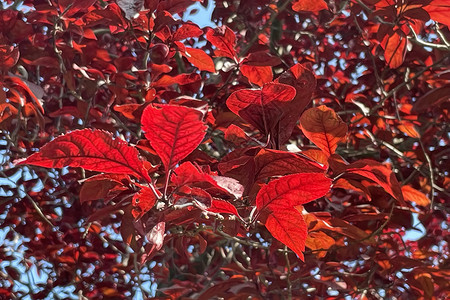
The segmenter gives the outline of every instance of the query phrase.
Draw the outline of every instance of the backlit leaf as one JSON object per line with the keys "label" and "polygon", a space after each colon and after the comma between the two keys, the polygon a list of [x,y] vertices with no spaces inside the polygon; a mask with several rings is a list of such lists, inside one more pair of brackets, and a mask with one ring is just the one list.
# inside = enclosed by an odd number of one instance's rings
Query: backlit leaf
{"label": "backlit leaf", "polygon": [[431,18],[433,20],[446,25],[450,27],[450,17],[449,19],[450,11],[450,2],[447,0],[433,0],[426,6],[424,8],[429,14]]}
{"label": "backlit leaf", "polygon": [[188,46],[185,50],[184,56],[186,57],[188,61],[198,68],[198,69],[202,71],[215,72],[215,66],[213,61],[210,56],[200,49],[188,48]]}
{"label": "backlit leaf", "polygon": [[395,32],[391,35],[386,35],[383,40],[381,45],[384,50],[384,55],[386,63],[392,68],[397,68],[402,65],[405,57],[406,53],[407,40],[405,35],[400,30]]}
{"label": "backlit leaf", "polygon": [[56,138],[42,147],[39,152],[32,155],[17,164],[26,164],[50,168],[62,168],[67,166],[74,167],[80,167],[88,170],[100,172],[133,175],[139,178],[144,178],[150,181],[148,174],[144,170],[143,163],[138,157],[138,152],[134,147],[128,146],[126,142],[118,138],[113,139],[111,134],[107,132],[99,130],[84,129],[74,131]]}
{"label": "backlit leaf", "polygon": [[401,187],[394,174],[389,168],[382,164],[376,161],[367,159],[362,159],[351,164],[347,166],[346,174],[356,174],[363,177],[371,180],[378,184],[388,193],[396,199],[403,204],[404,202]]}
{"label": "backlit leaf", "polygon": [[[307,237],[305,242],[306,246],[307,247],[312,250],[327,249],[328,249],[335,244],[335,240],[331,237],[325,233],[321,231],[316,231],[318,232],[313,232],[309,233]],[[325,256],[327,252],[325,251],[317,251],[319,252],[315,252],[319,258]]]}
{"label": "backlit leaf", "polygon": [[296,64],[288,70],[280,75],[280,77],[275,81],[277,82],[289,85],[295,88],[296,94],[294,99],[283,106],[284,112],[276,129],[272,131],[272,136],[278,140],[278,145],[280,145],[287,141],[290,137],[294,128],[297,124],[302,113],[309,104],[311,102],[313,93],[316,87],[316,80],[315,76],[311,70],[301,64]]}
{"label": "backlit leaf", "polygon": [[272,181],[261,188],[256,197],[256,205],[259,210],[268,209],[271,211],[276,211],[282,208],[287,207],[291,208],[298,205],[301,205],[314,200],[323,196],[328,192],[331,186],[331,180],[321,173],[301,173],[299,174],[288,175]]}
{"label": "backlit leaf", "polygon": [[219,56],[228,57],[234,60],[236,57],[236,50],[235,52],[236,40],[235,33],[229,28],[225,24],[223,26],[208,30],[206,36],[207,40],[213,44],[217,48],[214,52],[216,56],[221,57]]}
{"label": "backlit leaf", "polygon": [[235,206],[229,202],[222,200],[216,199],[212,199],[212,201],[211,205],[207,210],[211,212],[218,213],[222,213],[231,214],[237,216],[238,218],[242,218],[239,215],[237,210]]}
{"label": "backlit leaf", "polygon": [[430,204],[430,201],[426,195],[419,191],[408,185],[406,185],[401,187],[402,192],[405,199],[405,200],[413,202],[417,204],[417,205],[426,206]]}
{"label": "backlit leaf", "polygon": [[256,171],[256,180],[258,181],[266,179],[273,176],[279,176],[298,173],[324,173],[325,169],[318,164],[307,158],[296,154],[284,151],[266,149],[262,149],[255,157]]}
{"label": "backlit leaf", "polygon": [[150,141],[151,145],[155,150],[161,159],[165,167],[166,172],[171,169],[181,160],[191,153],[202,141],[207,128],[202,121],[203,113],[196,109],[181,106],[169,105],[160,105],[156,106],[150,105],[144,110],[141,121],[143,130],[146,138]]}
{"label": "backlit leaf", "polygon": [[317,12],[324,9],[328,9],[328,7],[325,1],[323,0],[296,0],[292,5],[292,9],[295,11],[299,12],[306,11]]}
{"label": "backlit leaf", "polygon": [[132,213],[135,219],[139,219],[141,217],[152,208],[155,204],[157,200],[157,197],[152,189],[148,187],[140,185],[140,191],[136,193],[133,197],[132,201],[133,207]]}
{"label": "backlit leaf", "polygon": [[294,209],[285,208],[273,212],[269,215],[265,223],[266,227],[272,236],[284,244],[297,254],[300,259],[304,261],[303,251],[305,250],[305,242],[307,235],[307,229],[306,224],[301,213]]}
{"label": "backlit leaf", "polygon": [[252,83],[253,83],[259,86],[263,86],[263,84],[270,82],[273,80],[272,68],[269,66],[255,66],[243,64],[240,68],[241,73]]}
{"label": "backlit leaf", "polygon": [[304,112],[300,119],[300,123],[304,134],[310,140],[324,152],[328,156],[332,155],[336,150],[338,142],[342,140],[347,135],[347,126],[333,110],[323,105],[318,107],[312,108]]}

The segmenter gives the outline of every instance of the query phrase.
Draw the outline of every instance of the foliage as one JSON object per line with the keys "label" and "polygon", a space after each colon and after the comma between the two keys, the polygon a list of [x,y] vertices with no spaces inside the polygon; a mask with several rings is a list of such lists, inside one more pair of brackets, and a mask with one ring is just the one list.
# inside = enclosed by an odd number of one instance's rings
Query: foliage
{"label": "foliage", "polygon": [[217,26],[202,28],[183,18],[194,0],[110,0],[9,1],[0,1],[0,119],[2,158],[1,202],[0,297],[7,299],[23,298],[125,299],[138,297],[214,299],[304,299],[349,297],[353,299],[442,299],[450,297],[448,233],[450,185],[448,135],[449,118],[450,6],[447,0],[277,0],[216,1],[211,18]]}

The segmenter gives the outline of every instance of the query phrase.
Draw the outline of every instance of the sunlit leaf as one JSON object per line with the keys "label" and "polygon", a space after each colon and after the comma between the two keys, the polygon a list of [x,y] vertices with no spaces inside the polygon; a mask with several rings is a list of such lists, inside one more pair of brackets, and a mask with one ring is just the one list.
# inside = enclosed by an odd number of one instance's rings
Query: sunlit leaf
{"label": "sunlit leaf", "polygon": [[401,187],[401,189],[405,200],[413,202],[417,204],[418,205],[425,206],[425,207],[430,204],[430,200],[429,199],[426,195],[414,188],[408,185],[405,185]]}
{"label": "sunlit leaf", "polygon": [[88,170],[100,172],[122,174],[130,174],[140,178],[150,179],[143,166],[143,162],[138,157],[138,152],[134,147],[128,146],[126,142],[118,138],[113,139],[111,134],[107,132],[99,130],[84,129],[73,131],[65,135],[60,136],[43,146],[40,151],[19,162],[18,164],[26,164],[50,168],[60,168],[68,166],[73,167],[80,167]]}
{"label": "sunlit leaf", "polygon": [[261,188],[256,198],[256,205],[259,210],[268,209],[271,211],[275,211],[287,207],[291,208],[298,205],[301,205],[314,200],[323,196],[328,192],[331,186],[331,180],[321,173],[302,173],[298,174],[288,175],[272,181]]}
{"label": "sunlit leaf", "polygon": [[186,107],[171,105],[160,105],[156,106],[150,105],[144,110],[141,121],[143,130],[146,138],[150,141],[151,145],[155,150],[161,159],[167,171],[174,168],[177,163],[191,153],[202,141],[207,128],[202,121],[203,113],[196,109]]}
{"label": "sunlit leaf", "polygon": [[269,215],[265,223],[266,227],[272,236],[284,244],[297,254],[300,259],[304,261],[303,251],[305,250],[305,243],[307,235],[307,231],[306,224],[301,214],[297,210],[285,208],[273,212]]}

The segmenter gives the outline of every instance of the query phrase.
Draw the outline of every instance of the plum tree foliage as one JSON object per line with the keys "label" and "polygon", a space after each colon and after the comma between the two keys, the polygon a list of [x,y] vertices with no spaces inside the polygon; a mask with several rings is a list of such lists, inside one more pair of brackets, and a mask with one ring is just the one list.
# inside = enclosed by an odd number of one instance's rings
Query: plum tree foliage
{"label": "plum tree foliage", "polygon": [[[5,0],[0,2],[0,122],[1,172],[0,189],[0,299],[376,299],[446,299],[450,297],[449,240],[449,178],[450,5],[448,0],[235,0],[220,1],[168,0]],[[200,19],[192,5],[212,6],[211,26],[201,27],[191,20]]]}

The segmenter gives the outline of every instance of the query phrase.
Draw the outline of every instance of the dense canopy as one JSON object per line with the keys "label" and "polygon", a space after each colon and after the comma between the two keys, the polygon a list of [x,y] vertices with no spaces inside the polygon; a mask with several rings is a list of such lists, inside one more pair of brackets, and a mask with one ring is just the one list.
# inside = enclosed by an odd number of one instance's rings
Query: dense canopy
{"label": "dense canopy", "polygon": [[450,76],[450,4],[448,0],[113,0],[4,0],[0,2],[0,290],[0,299],[277,299],[445,299],[450,297],[449,233],[450,209],[449,142]]}

